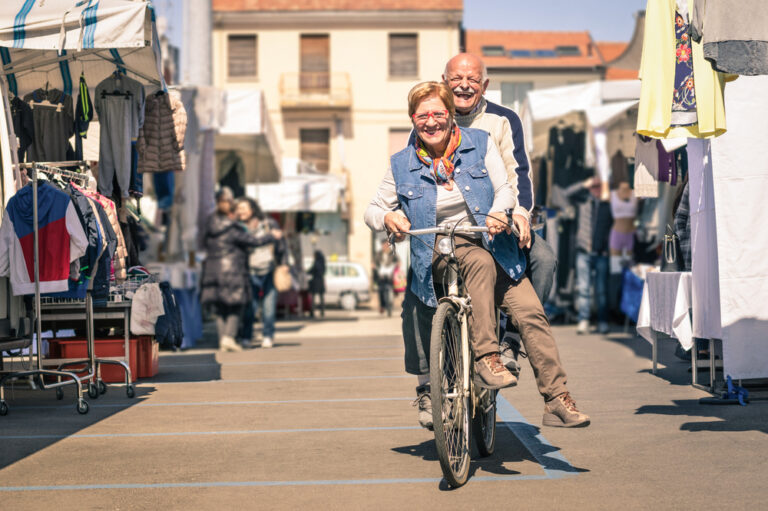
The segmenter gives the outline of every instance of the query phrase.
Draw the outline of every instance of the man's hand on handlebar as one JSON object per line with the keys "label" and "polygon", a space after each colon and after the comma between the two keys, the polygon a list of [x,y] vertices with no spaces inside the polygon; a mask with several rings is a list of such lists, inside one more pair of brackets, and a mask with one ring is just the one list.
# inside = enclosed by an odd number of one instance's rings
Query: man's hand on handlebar
{"label": "man's hand on handlebar", "polygon": [[494,236],[503,232],[507,232],[507,234],[512,234],[512,228],[508,224],[506,214],[502,212],[491,212],[486,218],[486,225],[488,228],[488,236],[491,241]]}
{"label": "man's hand on handlebar", "polygon": [[402,214],[398,212],[388,212],[384,219],[386,230],[393,235],[394,241],[399,242],[405,239],[405,234],[402,233],[411,229],[411,222]]}

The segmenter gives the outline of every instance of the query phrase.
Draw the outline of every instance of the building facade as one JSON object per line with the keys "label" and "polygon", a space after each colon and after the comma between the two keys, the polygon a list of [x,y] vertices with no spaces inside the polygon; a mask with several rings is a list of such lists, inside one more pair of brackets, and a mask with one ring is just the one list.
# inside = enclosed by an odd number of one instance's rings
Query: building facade
{"label": "building facade", "polygon": [[439,80],[446,61],[459,51],[462,0],[424,0],[417,3],[398,0],[327,0],[321,3],[309,0],[213,0],[214,17],[213,56],[214,85],[223,89],[262,89],[284,158],[304,160],[317,172],[341,175],[346,178],[349,208],[337,226],[346,232],[347,247],[340,247],[335,256],[367,264],[371,261],[374,237],[363,221],[363,214],[387,167],[389,155],[403,148],[411,125],[407,113],[407,93],[415,83],[426,80]]}

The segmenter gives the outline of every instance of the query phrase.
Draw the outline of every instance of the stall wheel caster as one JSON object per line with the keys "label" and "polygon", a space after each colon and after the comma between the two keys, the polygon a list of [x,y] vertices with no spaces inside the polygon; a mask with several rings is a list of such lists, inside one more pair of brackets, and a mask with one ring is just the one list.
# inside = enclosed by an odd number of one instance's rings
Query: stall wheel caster
{"label": "stall wheel caster", "polygon": [[77,404],[77,410],[79,414],[83,415],[88,413],[89,409],[89,407],[88,403],[84,400],[79,400]]}
{"label": "stall wheel caster", "polygon": [[93,384],[88,384],[88,396],[93,399],[97,399],[99,395],[99,392],[97,386]]}
{"label": "stall wheel caster", "polygon": [[134,398],[135,396],[135,387],[131,384],[126,387],[126,393],[128,398]]}
{"label": "stall wheel caster", "polygon": [[60,388],[56,388],[56,399],[58,400],[62,400],[64,396],[64,392],[63,392],[62,388],[58,387]]}
{"label": "stall wheel caster", "polygon": [[104,381],[100,380],[99,379],[98,385],[100,394],[105,394],[107,391],[107,386]]}
{"label": "stall wheel caster", "polygon": [[7,404],[3,401],[1,402],[0,403],[0,416],[5,416],[8,414],[9,410],[9,408]]}

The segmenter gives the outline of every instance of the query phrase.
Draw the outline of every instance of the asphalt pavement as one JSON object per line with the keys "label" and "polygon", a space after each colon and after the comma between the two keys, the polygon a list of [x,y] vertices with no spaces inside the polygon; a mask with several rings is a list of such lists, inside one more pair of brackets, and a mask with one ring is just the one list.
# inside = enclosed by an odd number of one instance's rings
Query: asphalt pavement
{"label": "asphalt pavement", "polygon": [[38,509],[45,507],[88,509],[355,509],[488,509],[498,506],[521,509],[760,509],[768,499],[768,401],[755,401],[746,406],[701,406],[697,400],[709,394],[690,387],[689,365],[674,358],[672,341],[661,343],[659,375],[650,374],[650,344],[628,333],[577,336],[572,326],[553,327],[577,405],[592,416],[592,426],[574,430],[541,427],[543,403],[536,390],[530,366],[524,361],[519,386],[500,392],[497,449],[493,457],[473,459],[469,483],[454,491],[443,482],[431,432],[418,428],[414,406],[416,378],[404,373],[399,318],[380,317],[374,310],[356,312],[330,311],[324,320],[279,321],[275,348],[221,354],[210,348],[162,354],[158,377],[138,382],[136,399],[128,399],[120,386],[111,386],[106,395],[90,402],[90,413],[79,416],[72,405],[72,389],[67,390],[64,401],[57,401],[53,391],[35,392],[17,387],[6,392],[11,414],[0,418],[0,509]]}

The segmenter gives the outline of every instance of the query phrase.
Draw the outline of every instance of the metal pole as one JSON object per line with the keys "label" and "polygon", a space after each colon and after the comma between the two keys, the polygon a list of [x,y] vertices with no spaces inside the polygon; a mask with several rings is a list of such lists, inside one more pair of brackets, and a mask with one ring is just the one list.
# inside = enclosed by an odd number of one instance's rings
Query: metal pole
{"label": "metal pole", "polygon": [[39,263],[39,237],[38,214],[38,176],[37,169],[32,169],[33,175],[33,192],[33,248],[34,252],[33,256],[35,288],[35,310],[37,357],[37,365],[39,370],[42,370],[42,348],[41,333],[42,329],[41,322],[41,307],[40,286]]}
{"label": "metal pole", "polygon": [[184,0],[184,27],[184,38],[182,50],[182,83],[191,85],[204,86],[212,85],[212,33],[213,29],[211,0]]}

